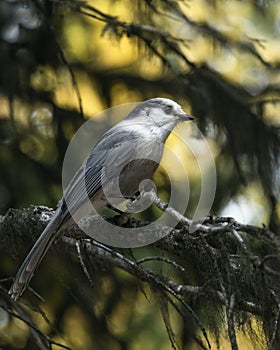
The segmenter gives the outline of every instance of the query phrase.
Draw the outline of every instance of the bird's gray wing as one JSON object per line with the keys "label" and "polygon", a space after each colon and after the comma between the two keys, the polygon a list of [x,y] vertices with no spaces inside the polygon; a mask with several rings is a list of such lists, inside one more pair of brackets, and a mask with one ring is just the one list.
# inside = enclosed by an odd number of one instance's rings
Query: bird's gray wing
{"label": "bird's gray wing", "polygon": [[63,217],[62,221],[66,221],[70,217],[70,213],[76,212],[81,206],[95,195],[101,187],[105,185],[116,176],[118,176],[119,169],[126,165],[129,160],[134,158],[135,148],[136,135],[130,134],[128,138],[127,132],[120,132],[112,134],[108,134],[106,138],[101,140],[92,150],[65,190],[62,202],[62,209]]}

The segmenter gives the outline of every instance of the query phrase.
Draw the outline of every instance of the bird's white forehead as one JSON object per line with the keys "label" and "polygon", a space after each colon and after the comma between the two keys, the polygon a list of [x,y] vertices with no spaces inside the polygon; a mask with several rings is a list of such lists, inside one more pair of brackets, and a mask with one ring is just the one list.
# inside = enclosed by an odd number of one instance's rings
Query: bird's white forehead
{"label": "bird's white forehead", "polygon": [[147,101],[147,102],[159,104],[164,105],[170,105],[174,107],[182,107],[179,104],[172,100],[167,98],[163,98],[157,97],[159,98],[154,98]]}

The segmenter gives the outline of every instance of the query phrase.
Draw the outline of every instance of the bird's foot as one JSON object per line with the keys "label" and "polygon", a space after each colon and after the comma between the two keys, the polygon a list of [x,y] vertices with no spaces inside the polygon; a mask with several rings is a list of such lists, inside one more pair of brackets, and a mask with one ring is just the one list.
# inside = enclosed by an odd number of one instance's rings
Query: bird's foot
{"label": "bird's foot", "polygon": [[[146,182],[140,186],[140,194],[137,196],[132,196],[135,198],[126,204],[127,210],[132,213],[138,212],[142,212],[150,207],[153,203],[154,199],[156,195],[156,191],[154,187],[150,185],[151,183],[154,185],[152,181],[148,180],[145,180]],[[146,184],[150,184],[148,188]]]}

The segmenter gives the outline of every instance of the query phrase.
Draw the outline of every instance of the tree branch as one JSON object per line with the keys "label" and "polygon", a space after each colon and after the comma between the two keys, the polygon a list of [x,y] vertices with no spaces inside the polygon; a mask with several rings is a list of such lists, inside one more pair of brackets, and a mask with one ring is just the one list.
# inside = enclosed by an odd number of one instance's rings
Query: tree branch
{"label": "tree branch", "polygon": [[[67,230],[59,243],[54,246],[56,250],[66,249],[62,246],[74,247],[83,271],[90,283],[95,284],[87,268],[88,262],[96,261],[104,267],[116,267],[128,273],[140,281],[148,284],[152,290],[158,290],[169,295],[169,299],[182,310],[182,316],[186,312],[190,313],[204,337],[210,349],[210,345],[206,329],[202,324],[199,313],[189,305],[195,300],[205,302],[211,300],[213,304],[219,307],[225,307],[227,311],[229,334],[233,348],[235,348],[235,341],[234,325],[239,313],[253,314],[263,319],[264,324],[268,306],[265,300],[260,299],[267,288],[277,293],[279,286],[279,278],[269,278],[271,271],[276,272],[272,266],[265,266],[272,260],[268,257],[258,256],[254,251],[249,239],[254,239],[254,244],[261,244],[274,246],[273,261],[279,261],[279,255],[278,251],[279,243],[277,238],[272,232],[265,228],[242,224],[231,218],[213,217],[208,217],[203,224],[198,222],[196,232],[189,233],[188,228],[195,223],[181,215],[172,208],[167,208],[167,204],[163,202],[153,194],[153,202],[160,208],[166,210],[169,215],[174,215],[181,218],[181,228],[172,229],[170,234],[153,244],[154,249],[161,254],[169,254],[169,259],[158,255],[147,257],[136,261],[127,257],[122,253],[90,238],[86,238],[76,225]],[[33,206],[22,210],[9,210],[5,216],[0,218],[0,252],[9,250],[11,256],[22,258],[27,252],[26,245],[35,240],[49,220],[53,213],[49,208]],[[195,268],[200,269],[205,263],[205,257],[210,260],[206,263],[208,268],[200,278],[200,285],[187,283],[193,267],[189,266],[185,258],[190,256],[195,262]],[[164,276],[163,274],[144,267],[145,263],[151,260],[163,264],[167,264],[174,267],[175,275]],[[270,302],[270,309],[276,307],[275,322],[268,339],[273,343],[277,333],[279,306]],[[104,221],[98,216],[91,216],[86,219],[88,225],[94,225],[97,231]],[[145,230],[150,230],[149,226],[143,226],[147,223],[131,218],[127,224],[132,227],[141,227],[145,235]],[[248,267],[252,265],[255,270],[248,281],[244,280]],[[161,233],[170,231],[169,227],[157,225],[153,230]],[[267,274],[268,285],[259,285],[258,279]],[[234,295],[234,302],[227,298]],[[216,281],[215,274],[220,282]],[[244,279],[243,285],[239,283]],[[111,217],[109,221],[114,222]]]}

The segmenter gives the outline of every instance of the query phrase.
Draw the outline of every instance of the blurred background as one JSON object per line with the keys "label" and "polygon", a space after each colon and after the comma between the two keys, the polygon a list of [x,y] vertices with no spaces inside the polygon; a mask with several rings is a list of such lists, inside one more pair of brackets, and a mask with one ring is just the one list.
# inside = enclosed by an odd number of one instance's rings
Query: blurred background
{"label": "blurred background", "polygon": [[[184,1],[174,0],[119,1],[29,0],[24,1],[0,0],[0,212],[3,216],[9,208],[23,208],[33,205],[45,205],[54,208],[62,194],[61,173],[65,151],[74,134],[85,121],[93,116],[106,130],[115,120],[103,120],[98,114],[111,106],[140,101],[157,96],[172,98],[195,117],[195,124],[207,139],[215,162],[217,174],[217,188],[211,214],[231,216],[244,223],[267,226],[278,235],[280,211],[279,203],[280,119],[280,2],[271,0],[223,1],[208,0]],[[148,289],[143,293],[136,280],[119,270],[96,267],[92,270],[95,288],[90,291],[91,306],[84,305],[78,280],[72,281],[66,265],[53,255],[40,268],[42,276],[34,279],[34,288],[44,295],[46,302],[41,305],[51,321],[52,327],[35,313],[32,317],[46,333],[76,349],[170,349],[170,344],[159,309]],[[3,314],[0,330],[0,346],[4,349],[36,349],[30,339],[28,328],[19,321],[11,321]],[[186,165],[190,183],[190,199],[186,214],[190,217],[194,211],[200,194],[201,178],[191,152],[182,152],[181,156]],[[14,274],[20,262],[29,249],[29,245],[14,259],[2,252],[0,273],[3,278]],[[184,349],[198,349],[189,332],[174,312],[175,331],[182,336]],[[159,169],[154,178],[164,199],[169,191],[165,171]],[[245,349],[264,348],[259,344],[252,345],[243,331],[238,336]],[[138,258],[153,253],[149,247],[134,250],[133,254]],[[71,262],[89,289],[88,282],[74,257]],[[220,349],[230,349],[229,344],[222,330],[220,336]],[[181,134],[188,132],[191,137],[199,139],[194,127],[189,126],[187,130],[181,128]],[[167,141],[180,153],[176,138]],[[158,211],[152,209],[145,218],[156,216]],[[172,275],[172,270],[169,266],[166,273]],[[253,326],[259,336],[258,325]]]}

